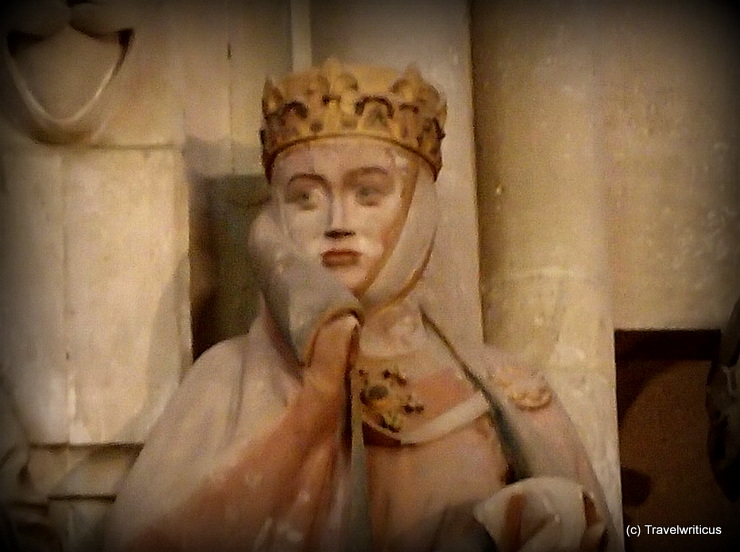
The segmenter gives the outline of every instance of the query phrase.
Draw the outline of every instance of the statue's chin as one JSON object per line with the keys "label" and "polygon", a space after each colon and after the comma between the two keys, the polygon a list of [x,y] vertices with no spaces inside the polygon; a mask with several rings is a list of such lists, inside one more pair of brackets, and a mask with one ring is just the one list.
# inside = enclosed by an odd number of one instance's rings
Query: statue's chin
{"label": "statue's chin", "polygon": [[357,297],[361,298],[363,292],[367,287],[368,281],[368,276],[366,268],[360,265],[334,266],[328,266],[324,265],[345,287]]}

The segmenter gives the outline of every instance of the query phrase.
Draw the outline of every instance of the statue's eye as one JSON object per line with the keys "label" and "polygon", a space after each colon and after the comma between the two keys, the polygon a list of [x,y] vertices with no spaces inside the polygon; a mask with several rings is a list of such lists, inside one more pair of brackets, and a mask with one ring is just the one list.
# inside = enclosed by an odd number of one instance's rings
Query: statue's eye
{"label": "statue's eye", "polygon": [[384,171],[374,169],[361,172],[355,176],[354,185],[355,198],[360,205],[367,206],[375,206],[380,204],[385,198],[393,192],[393,182],[391,177]]}
{"label": "statue's eye", "polygon": [[358,201],[361,205],[370,206],[379,204],[384,195],[378,187],[370,185],[363,185],[357,188],[356,195]]}
{"label": "statue's eye", "polygon": [[292,204],[303,210],[312,210],[318,208],[321,201],[322,191],[320,185],[310,180],[299,179],[291,182],[286,191],[285,200],[287,203]]}

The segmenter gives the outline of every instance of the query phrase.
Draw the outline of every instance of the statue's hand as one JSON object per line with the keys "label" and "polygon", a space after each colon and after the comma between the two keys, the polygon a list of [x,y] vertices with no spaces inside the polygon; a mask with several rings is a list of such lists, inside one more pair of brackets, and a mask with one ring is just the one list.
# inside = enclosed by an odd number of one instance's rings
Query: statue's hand
{"label": "statue's hand", "polygon": [[568,479],[553,477],[536,477],[523,480],[508,486],[476,506],[474,513],[477,520],[482,523],[494,540],[500,552],[555,552],[598,551],[605,529],[604,519],[597,511],[593,499],[581,485]]}
{"label": "statue's hand", "polygon": [[325,323],[318,331],[315,338],[309,363],[304,370],[304,385],[318,394],[325,400],[330,401],[344,399],[346,390],[345,378],[351,363],[356,353],[359,330],[359,322],[353,314],[346,314],[334,318]]}

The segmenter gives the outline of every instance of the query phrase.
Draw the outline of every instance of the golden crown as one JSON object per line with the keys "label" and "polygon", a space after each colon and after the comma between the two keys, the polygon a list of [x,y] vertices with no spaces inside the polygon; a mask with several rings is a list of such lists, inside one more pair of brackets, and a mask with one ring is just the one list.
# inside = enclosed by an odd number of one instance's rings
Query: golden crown
{"label": "golden crown", "polygon": [[442,95],[422,78],[417,68],[410,65],[400,77],[395,71],[381,67],[344,66],[334,59],[329,59],[320,67],[315,67],[305,72],[291,74],[276,86],[268,79],[265,84],[262,102],[263,124],[260,132],[263,164],[269,179],[275,156],[293,144],[319,138],[343,136],[367,136],[386,140],[418,154],[429,163],[436,177],[442,165],[441,144],[446,116],[446,103]]}

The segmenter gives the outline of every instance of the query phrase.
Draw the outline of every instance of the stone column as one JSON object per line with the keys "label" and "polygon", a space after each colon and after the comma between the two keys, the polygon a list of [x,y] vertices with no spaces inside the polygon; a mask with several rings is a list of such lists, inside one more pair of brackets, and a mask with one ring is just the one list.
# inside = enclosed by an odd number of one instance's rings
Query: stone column
{"label": "stone column", "polygon": [[57,3],[62,13],[32,12],[35,21],[57,17],[58,26],[49,26],[47,34],[30,39],[18,32],[9,43],[6,33],[24,29],[22,20],[12,21],[2,34],[3,45],[13,43],[1,60],[3,113],[0,119],[0,230],[2,245],[0,300],[0,371],[5,389],[31,444],[30,472],[34,485],[49,501],[49,516],[68,550],[94,550],[100,545],[102,518],[135,455],[190,362],[187,196],[182,159],[182,118],[165,7],[123,2],[103,5]]}
{"label": "stone column", "polygon": [[605,188],[599,156],[599,129],[591,26],[597,23],[581,2],[547,2],[481,1],[472,3],[472,27],[479,212],[484,332],[487,341],[520,354],[525,361],[542,368],[562,399],[584,441],[605,491],[615,524],[621,528],[620,480],[615,389],[615,372],[605,220]]}
{"label": "stone column", "polygon": [[475,205],[475,185],[472,123],[470,49],[467,1],[459,0],[426,0],[411,2],[388,0],[369,2],[361,0],[313,0],[310,10],[313,62],[320,63],[330,56],[347,63],[382,65],[402,70],[412,63],[416,64],[424,77],[446,94],[448,105],[446,135],[442,150],[444,166],[437,183],[440,198],[441,214],[435,246],[424,280],[439,297],[450,298],[450,320],[442,321],[454,331],[469,337],[480,338],[482,334],[478,282],[477,219]]}
{"label": "stone column", "polygon": [[614,325],[620,329],[706,329],[723,328],[740,293],[740,112],[738,105],[740,82],[738,15],[734,5],[708,2],[679,2],[668,11],[658,2],[612,0],[605,3],[607,24],[601,26],[599,46],[604,119],[605,169],[609,181],[610,249],[614,278]]}

